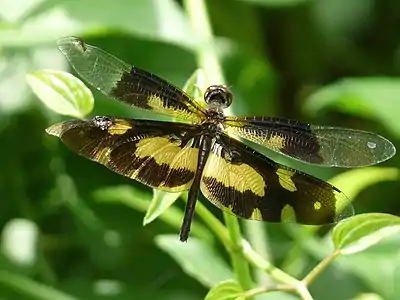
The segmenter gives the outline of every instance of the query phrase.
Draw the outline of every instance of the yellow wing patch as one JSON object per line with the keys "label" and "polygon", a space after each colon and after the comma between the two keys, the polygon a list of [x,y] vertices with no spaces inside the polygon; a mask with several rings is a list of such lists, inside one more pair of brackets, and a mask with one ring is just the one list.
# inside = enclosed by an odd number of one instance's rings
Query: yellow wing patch
{"label": "yellow wing patch", "polygon": [[278,168],[276,172],[276,173],[278,176],[279,182],[282,187],[287,190],[291,192],[293,192],[297,191],[297,188],[292,178],[295,173],[291,170],[286,169],[282,168]]}
{"label": "yellow wing patch", "polygon": [[131,170],[129,177],[134,178],[144,183],[148,183],[147,179],[142,178],[146,168],[151,168],[155,178],[156,175],[165,174],[165,178],[157,183],[156,187],[163,190],[174,192],[189,189],[193,181],[184,181],[181,185],[173,184],[168,180],[172,177],[179,177],[179,173],[189,172],[194,175],[196,171],[198,155],[198,148],[193,147],[194,139],[189,140],[185,146],[181,148],[181,140],[172,141],[167,137],[153,137],[140,140],[136,145],[136,150],[134,153],[134,157],[143,162],[136,168]]}
{"label": "yellow wing patch", "polygon": [[315,210],[319,210],[323,207],[322,206],[321,202],[317,201],[315,201],[314,204],[314,208]]}
{"label": "yellow wing patch", "polygon": [[188,169],[195,172],[197,166],[198,148],[190,148],[193,144],[193,139],[189,140],[185,147],[181,148],[181,141],[177,140],[173,142],[169,139],[165,137],[154,137],[150,138],[146,138],[139,141],[136,146],[135,156],[139,158],[153,158],[157,164],[161,165],[164,164],[168,164],[171,169]]}
{"label": "yellow wing patch", "polygon": [[107,129],[109,134],[114,135],[120,135],[125,134],[128,130],[132,129],[131,123],[126,120],[122,119],[116,119],[113,125],[112,125]]}
{"label": "yellow wing patch", "polygon": [[174,157],[181,149],[179,146],[181,141],[173,142],[169,139],[165,137],[153,137],[151,138],[146,138],[139,141],[136,145],[137,150],[135,151],[135,155],[139,158],[152,157],[157,164],[168,164],[172,161]]}
{"label": "yellow wing patch", "polygon": [[203,177],[212,177],[218,182],[222,183],[226,187],[230,187],[234,188],[237,192],[244,192],[248,190],[252,191],[255,194],[262,197],[265,193],[264,189],[266,185],[261,175],[255,170],[250,166],[246,164],[236,164],[229,162],[225,159],[219,155],[215,153],[210,153],[204,170]]}
{"label": "yellow wing patch", "polygon": [[106,164],[109,162],[110,158],[111,148],[107,146],[106,147],[97,149],[97,150],[93,155],[93,160],[97,161],[102,164]]}
{"label": "yellow wing patch", "polygon": [[295,223],[296,221],[296,213],[294,209],[291,205],[287,204],[282,208],[281,215],[281,222],[286,223]]}
{"label": "yellow wing patch", "polygon": [[[234,126],[227,126],[226,131],[229,135],[234,136],[239,136],[258,144],[269,148],[276,151],[283,150],[286,146],[286,138],[277,134],[272,134],[267,138],[264,132],[259,132],[256,128],[248,127],[244,127],[248,123],[242,123],[236,122]],[[225,125],[231,125],[228,120]],[[242,127],[240,125],[244,126]]]}
{"label": "yellow wing patch", "polygon": [[[147,97],[147,105],[153,110],[159,113],[173,116],[183,120],[191,120],[192,122],[199,123],[202,121],[201,115],[196,114],[189,110],[182,107],[182,108],[177,107],[176,105],[172,107],[169,107],[167,100],[166,100],[155,94],[153,94]],[[185,105],[189,105],[189,102],[185,104]]]}
{"label": "yellow wing patch", "polygon": [[254,208],[252,213],[249,219],[254,220],[261,220],[263,219],[261,211],[257,208]]}

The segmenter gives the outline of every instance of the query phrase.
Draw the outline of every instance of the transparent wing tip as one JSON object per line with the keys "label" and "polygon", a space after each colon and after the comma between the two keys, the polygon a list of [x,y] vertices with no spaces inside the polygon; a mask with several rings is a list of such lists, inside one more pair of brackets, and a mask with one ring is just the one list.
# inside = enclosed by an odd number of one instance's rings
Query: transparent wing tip
{"label": "transparent wing tip", "polygon": [[80,38],[78,37],[71,36],[67,37],[64,37],[57,40],[57,45],[61,52],[65,53],[70,51],[72,50],[81,52],[85,52],[87,49],[86,43]]}
{"label": "transparent wing tip", "polygon": [[354,208],[351,202],[347,196],[342,192],[337,191],[335,194],[336,202],[336,216],[334,221],[336,223],[344,219],[354,216],[355,212]]}
{"label": "transparent wing tip", "polygon": [[355,212],[353,205],[350,203],[349,203],[343,208],[339,208],[336,215],[335,222],[336,223],[344,219],[354,216]]}
{"label": "transparent wing tip", "polygon": [[377,158],[377,162],[375,163],[379,163],[387,160],[393,157],[396,153],[396,149],[393,143],[387,139],[379,135],[380,139],[378,142],[372,141],[368,141],[367,143],[367,147],[372,150],[372,151],[376,149]]}
{"label": "transparent wing tip", "polygon": [[67,121],[63,121],[52,125],[45,129],[46,133],[57,137],[61,137],[65,132],[69,130],[77,127],[86,122],[82,120],[69,120]]}
{"label": "transparent wing tip", "polygon": [[55,124],[45,129],[45,130],[47,134],[59,137],[62,133],[63,132],[62,128],[63,126],[63,122],[61,122],[56,124]]}

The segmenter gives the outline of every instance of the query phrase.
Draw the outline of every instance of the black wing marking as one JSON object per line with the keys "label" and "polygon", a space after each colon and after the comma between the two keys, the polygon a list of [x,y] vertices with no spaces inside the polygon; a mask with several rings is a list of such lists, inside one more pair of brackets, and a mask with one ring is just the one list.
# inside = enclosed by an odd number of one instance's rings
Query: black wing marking
{"label": "black wing marking", "polygon": [[188,125],[177,123],[127,119],[101,116],[97,116],[90,120],[74,120],[58,123],[48,128],[47,133],[58,137],[73,151],[85,157],[104,165],[115,172],[139,181],[151,187],[171,192],[177,192],[189,189],[193,180],[197,165],[199,143],[198,138],[194,136],[197,127],[193,125]]}
{"label": "black wing marking", "polygon": [[318,225],[334,223],[342,219],[353,215],[354,211],[350,202],[344,194],[332,185],[312,176],[276,163],[232,138],[222,135],[220,140],[214,144],[203,173],[201,185],[201,190],[205,197],[218,207],[242,218],[272,222],[294,222],[311,225]]}
{"label": "black wing marking", "polygon": [[390,158],[395,154],[396,150],[393,144],[385,138],[377,134],[370,132],[345,128],[317,126],[283,118],[269,117],[228,117],[225,123],[227,132],[246,139],[275,151],[305,162],[323,165],[323,166],[352,167],[368,166],[382,162]]}
{"label": "black wing marking", "polygon": [[78,74],[87,82],[106,95],[135,107],[152,111],[196,123],[200,123],[204,116],[204,112],[201,106],[194,101],[191,97],[178,88],[157,76],[139,68],[131,66],[125,62],[97,47],[87,44],[79,38],[75,37],[66,37],[58,40],[57,43],[59,49],[64,54]]}

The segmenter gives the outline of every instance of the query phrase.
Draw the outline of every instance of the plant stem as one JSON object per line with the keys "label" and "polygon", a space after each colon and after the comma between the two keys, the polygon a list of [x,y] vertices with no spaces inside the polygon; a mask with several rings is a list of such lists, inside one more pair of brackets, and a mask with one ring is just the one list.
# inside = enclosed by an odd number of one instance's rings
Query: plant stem
{"label": "plant stem", "polygon": [[301,285],[296,288],[297,293],[298,293],[302,300],[313,300],[313,298],[307,288],[306,285]]}
{"label": "plant stem", "polygon": [[305,286],[309,286],[322,271],[340,254],[340,251],[336,250],[338,251],[335,251],[330,255],[325,258],[312,270],[306,275],[302,281],[303,282]]}
{"label": "plant stem", "polygon": [[242,242],[242,238],[241,234],[238,220],[234,216],[224,213],[224,217],[228,230],[231,243],[230,253],[233,266],[237,277],[243,289],[246,290],[253,288],[253,281],[251,277],[250,268],[248,263],[243,254]]}
{"label": "plant stem", "polygon": [[[224,84],[225,82],[222,70],[214,46],[214,40],[209,19],[208,14],[204,0],[185,0],[184,3],[185,8],[189,17],[194,34],[199,42],[196,48],[198,65],[202,70],[203,68],[208,83],[217,84]],[[239,223],[236,217],[224,213],[224,216],[229,233],[231,247],[230,248],[230,255],[237,279],[244,290],[250,289],[254,286],[251,278],[249,265],[243,256],[241,247],[242,247],[240,230]]]}
{"label": "plant stem", "polygon": [[[231,237],[232,231],[228,231],[224,226],[200,201],[197,205],[196,212],[224,244],[226,248],[230,250],[232,256],[239,258],[243,261],[243,257],[255,267],[264,271],[276,282],[283,283],[280,285],[276,285],[275,287],[248,289],[249,293],[249,297],[254,296],[253,293],[258,294],[264,292],[277,290],[282,291],[293,291],[300,295],[302,299],[309,300],[313,300],[307,289],[306,285],[302,282],[284,272],[267,261],[251,248],[251,245],[246,240],[241,238],[240,241],[241,247],[235,250]],[[240,271],[241,265],[235,265],[235,272]],[[240,251],[240,254],[235,252]]]}
{"label": "plant stem", "polygon": [[268,274],[276,281],[280,283],[287,284],[295,287],[299,285],[300,281],[286,273],[281,270],[262,258],[259,254],[252,249],[250,245],[247,241],[243,239],[242,242],[242,246],[243,254],[248,261],[254,266],[264,271]]}
{"label": "plant stem", "polygon": [[245,299],[270,292],[277,291],[284,291],[293,293],[296,292],[295,288],[289,285],[271,285],[273,286],[262,287],[258,287],[251,290],[249,290],[244,293]]}
{"label": "plant stem", "polygon": [[200,201],[198,201],[196,205],[196,214],[200,216],[207,225],[218,238],[224,245],[227,249],[231,247],[231,243],[229,237],[229,235],[227,229]]}
{"label": "plant stem", "polygon": [[198,43],[195,51],[197,51],[197,62],[199,67],[203,69],[209,84],[224,84],[225,82],[223,74],[214,45],[214,40],[210,23],[206,6],[204,0],[185,0],[184,5],[195,36]]}
{"label": "plant stem", "polygon": [[[199,67],[204,70],[208,83],[218,84],[224,84],[225,82],[221,67],[218,60],[213,43],[214,41],[206,7],[203,0],[185,0],[184,3],[195,34],[200,41],[197,48],[197,58]],[[252,288],[253,284],[250,274],[250,269],[247,262],[242,255],[241,242],[242,239],[238,220],[234,216],[224,213],[225,221],[228,228],[230,241],[230,247],[229,248],[232,262],[237,278],[243,289],[247,290]],[[221,230],[218,230],[222,238]],[[209,215],[206,219],[210,220]]]}
{"label": "plant stem", "polygon": [[[224,217],[227,227],[229,235],[229,240],[227,240],[225,229],[221,223],[203,206],[199,205],[198,212],[224,243],[230,251],[231,260],[239,283],[245,291],[252,288],[253,284],[250,272],[250,267],[247,261],[264,270],[273,278],[282,283],[291,285],[304,300],[312,300],[312,298],[303,282],[299,281],[275,267],[255,252],[251,247],[247,241],[242,238],[238,219],[232,215],[224,212]],[[194,34],[199,42],[196,48],[198,66],[204,70],[206,78],[208,84],[225,84],[223,73],[215,49],[213,36],[207,11],[204,0],[184,0],[184,6],[189,17]]]}

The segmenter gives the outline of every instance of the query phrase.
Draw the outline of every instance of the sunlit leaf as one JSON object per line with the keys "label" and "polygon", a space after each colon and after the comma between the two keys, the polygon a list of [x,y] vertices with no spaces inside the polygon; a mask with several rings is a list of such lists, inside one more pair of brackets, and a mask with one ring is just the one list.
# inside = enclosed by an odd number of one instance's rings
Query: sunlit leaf
{"label": "sunlit leaf", "polygon": [[71,74],[62,71],[44,70],[42,71],[38,71],[27,74],[27,81],[33,91],[45,105],[54,111],[60,114],[67,115],[79,118],[83,118],[92,111],[94,103],[93,95],[90,90],[86,87],[82,81]]}
{"label": "sunlit leaf", "polygon": [[388,214],[376,213],[369,213],[367,214],[361,214],[345,220],[339,223],[333,230],[332,237],[335,248],[340,251],[341,254],[350,254],[362,251],[365,249],[374,245],[384,238],[393,234],[400,232],[400,217]]}
{"label": "sunlit leaf", "polygon": [[164,251],[168,253],[182,268],[187,274],[194,278],[207,287],[212,287],[218,284],[222,281],[228,280],[234,278],[234,274],[225,261],[209,245],[193,236],[189,238],[187,243],[180,242],[177,235],[158,235],[155,240],[156,244]]}
{"label": "sunlit leaf", "polygon": [[143,225],[145,225],[153,221],[154,220],[165,211],[179,198],[182,193],[174,193],[166,192],[159,190],[153,189],[153,197],[146,212],[146,214],[143,221]]}
{"label": "sunlit leaf", "polygon": [[23,266],[32,266],[35,262],[37,258],[37,251],[39,232],[38,226],[30,220],[26,219],[11,219],[3,228],[1,240],[2,252],[9,260],[16,264]]}
{"label": "sunlit leaf", "polygon": [[350,113],[379,121],[395,134],[400,135],[400,124],[398,121],[398,112],[400,109],[400,82],[399,78],[371,77],[366,78],[347,78],[326,86],[318,90],[309,97],[306,102],[304,108],[307,113],[315,115],[323,109],[331,107],[347,113]]}
{"label": "sunlit leaf", "polygon": [[232,280],[228,280],[220,283],[212,288],[208,293],[205,298],[205,300],[230,300],[237,299],[243,291],[242,291],[241,287],[237,282]]}

